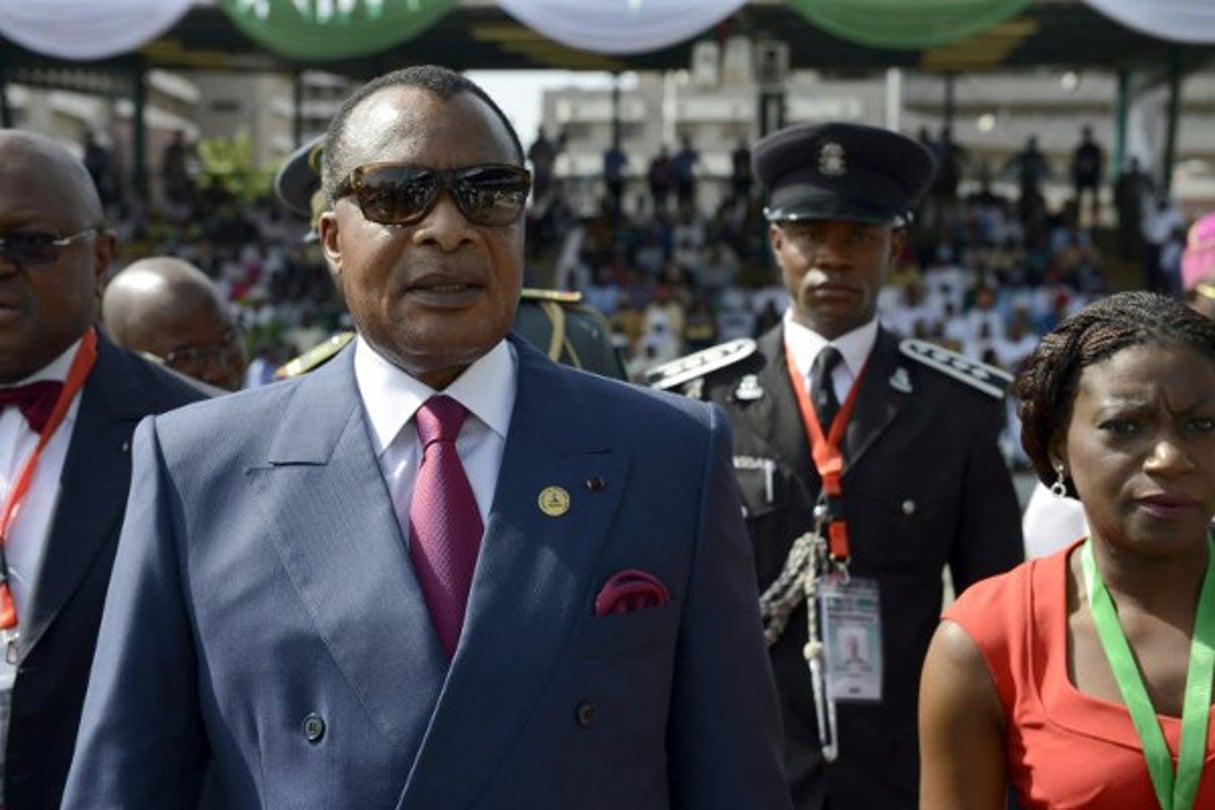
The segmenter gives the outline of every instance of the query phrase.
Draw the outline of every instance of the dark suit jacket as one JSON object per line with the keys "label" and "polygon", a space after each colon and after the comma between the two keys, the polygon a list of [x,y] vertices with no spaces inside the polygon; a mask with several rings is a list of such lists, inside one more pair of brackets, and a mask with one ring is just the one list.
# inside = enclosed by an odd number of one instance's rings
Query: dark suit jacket
{"label": "dark suit jacket", "polygon": [[74,745],[103,604],[126,502],[131,467],[130,442],[137,422],[147,414],[163,412],[203,397],[203,392],[181,376],[161,369],[115,345],[99,334],[97,361],[84,387],[61,478],[61,492],[52,520],[42,569],[38,575],[29,616],[23,616],[5,760],[5,797],[8,810],[48,810],[58,808]]}
{"label": "dark suit jacket", "polygon": [[[840,759],[826,768],[821,757],[810,677],[802,652],[807,636],[805,607],[799,608],[771,653],[785,720],[787,772],[797,810],[917,807],[918,754],[915,712],[921,664],[942,605],[942,568],[948,566],[956,589],[1012,567],[1022,558],[1019,505],[996,441],[1003,418],[1003,402],[900,354],[898,337],[880,328],[845,436],[846,470],[842,484],[855,575],[876,578],[880,588],[884,661],[882,705],[839,705]],[[812,509],[820,489],[785,360],[782,326],[760,338],[758,353],[709,374],[696,384],[702,395],[726,408],[734,427],[735,465],[755,554],[761,592],[779,575],[793,540],[812,527]],[[773,468],[770,488],[764,466]]]}
{"label": "dark suit jacket", "polygon": [[[163,810],[192,807],[208,764],[223,808],[390,808],[428,810],[620,810],[779,810],[789,806],[779,765],[779,714],[759,624],[752,565],[729,459],[730,430],[720,410],[556,365],[517,338],[518,393],[473,581],[463,635],[450,663],[439,646],[374,452],[354,376],[351,349],[313,374],[147,419],[137,432],[131,506],[124,526],[64,807]],[[595,616],[595,596],[613,575],[632,568],[646,571],[669,588],[670,602],[617,615]],[[538,496],[552,486],[569,493],[568,511],[542,511]]]}

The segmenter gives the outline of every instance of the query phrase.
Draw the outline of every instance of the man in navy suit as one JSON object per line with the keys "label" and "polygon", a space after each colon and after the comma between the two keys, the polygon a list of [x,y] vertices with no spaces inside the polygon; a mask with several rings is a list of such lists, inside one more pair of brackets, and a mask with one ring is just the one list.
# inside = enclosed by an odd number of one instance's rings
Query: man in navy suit
{"label": "man in navy suit", "polygon": [[[752,564],[731,467],[730,432],[719,409],[556,365],[509,332],[522,282],[523,211],[530,183],[517,137],[502,112],[477,86],[447,69],[420,66],[389,74],[362,87],[342,106],[327,135],[320,241],[359,331],[353,346],[312,374],[145,421],[137,434],[131,499],[64,807],[180,808],[195,806],[206,773],[218,807],[633,809],[789,808],[781,771],[779,714],[761,632]],[[464,417],[459,428],[446,424],[452,410]]]}
{"label": "man in navy suit", "polygon": [[30,133],[0,129],[0,504],[0,636],[4,652],[0,660],[0,771],[4,783],[1,804],[11,810],[58,808],[74,745],[105,594],[119,534],[130,477],[130,439],[140,418],[202,398],[203,394],[180,377],[120,349],[94,328],[101,286],[114,250],[114,237],[104,229],[102,206],[86,168],[59,144]]}

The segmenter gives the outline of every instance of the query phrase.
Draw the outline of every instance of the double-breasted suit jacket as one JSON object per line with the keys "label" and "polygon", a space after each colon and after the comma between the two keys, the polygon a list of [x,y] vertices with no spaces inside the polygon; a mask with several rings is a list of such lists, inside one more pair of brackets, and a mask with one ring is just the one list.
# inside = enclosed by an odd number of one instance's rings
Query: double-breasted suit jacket
{"label": "double-breasted suit jacket", "polygon": [[73,749],[103,605],[126,503],[131,465],[130,442],[137,424],[145,415],[167,411],[206,396],[200,388],[121,349],[99,333],[97,361],[84,386],[60,481],[61,488],[49,530],[42,568],[37,574],[28,616],[22,616],[5,759],[5,802],[8,810],[58,809]]}
{"label": "double-breasted suit jacket", "polygon": [[[882,704],[839,704],[839,760],[826,767],[821,754],[811,680],[803,652],[808,635],[804,605],[794,613],[782,637],[770,650],[783,710],[787,773],[797,810],[916,807],[918,763],[915,711],[921,664],[942,606],[942,569],[947,566],[957,589],[1015,565],[1022,557],[1018,501],[996,441],[1003,414],[1003,402],[902,353],[896,336],[880,328],[844,437],[843,499],[852,555],[851,573],[877,579],[880,591],[884,662]],[[793,541],[814,526],[812,511],[821,489],[787,367],[782,326],[762,336],[755,351],[686,381],[684,390],[726,408],[733,424],[735,470],[744,501],[761,592],[780,574]]]}
{"label": "double-breasted suit jacket", "polygon": [[[137,434],[135,479],[65,808],[173,808],[190,806],[206,767],[225,808],[623,808],[779,808],[789,806],[779,765],[779,714],[759,624],[754,574],[730,464],[730,430],[719,410],[556,365],[512,335],[518,366],[517,396],[458,649],[449,664],[437,640],[372,446],[348,351],[313,374],[146,422]],[[669,602],[616,615],[595,616],[594,598],[608,578],[625,569],[645,571],[669,589]],[[539,495],[552,486],[566,491],[569,509],[540,508]]]}

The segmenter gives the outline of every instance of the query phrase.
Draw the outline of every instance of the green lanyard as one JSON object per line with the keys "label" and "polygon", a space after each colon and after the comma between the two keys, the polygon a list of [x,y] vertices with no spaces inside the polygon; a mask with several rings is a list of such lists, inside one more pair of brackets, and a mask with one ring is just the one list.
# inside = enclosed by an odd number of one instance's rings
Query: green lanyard
{"label": "green lanyard", "polygon": [[1215,556],[1214,541],[1209,538],[1208,564],[1196,612],[1181,720],[1181,738],[1176,777],[1173,770],[1172,760],[1155,712],[1105,584],[1097,572],[1090,538],[1081,549],[1081,561],[1092,617],[1103,648],[1142,745],[1152,784],[1162,810],[1188,810],[1192,808],[1203,770],[1215,658]]}

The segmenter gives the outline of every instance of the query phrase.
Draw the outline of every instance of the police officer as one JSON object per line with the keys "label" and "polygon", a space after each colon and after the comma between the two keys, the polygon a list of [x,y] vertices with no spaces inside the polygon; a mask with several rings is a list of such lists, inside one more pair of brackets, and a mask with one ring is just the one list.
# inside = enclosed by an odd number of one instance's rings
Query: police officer
{"label": "police officer", "polygon": [[920,667],[942,604],[945,565],[957,590],[1018,563],[1022,553],[1018,500],[997,443],[1009,375],[928,344],[896,337],[877,322],[879,288],[903,250],[910,209],[931,183],[934,159],[920,144],[893,132],[848,123],[788,127],[759,141],[752,152],[755,174],[769,191],[769,242],[792,302],[781,323],[757,341],[736,340],[655,369],[651,384],[716,402],[726,409],[734,426],[734,461],[756,557],[762,608],[785,720],[787,777],[797,810],[917,807],[918,772],[916,705]]}
{"label": "police officer", "polygon": [[[620,353],[613,343],[610,328],[602,313],[582,303],[581,292],[523,288],[513,327],[525,340],[543,351],[553,360],[613,378],[627,380],[627,375]],[[275,179],[275,194],[287,209],[314,222],[328,206],[321,191],[320,176],[323,155],[323,138],[318,136],[299,147],[280,167]],[[333,357],[354,338],[353,332],[339,332],[280,367],[275,374],[276,379],[295,376],[316,368]],[[315,241],[316,235],[314,227],[305,237],[305,241]]]}

